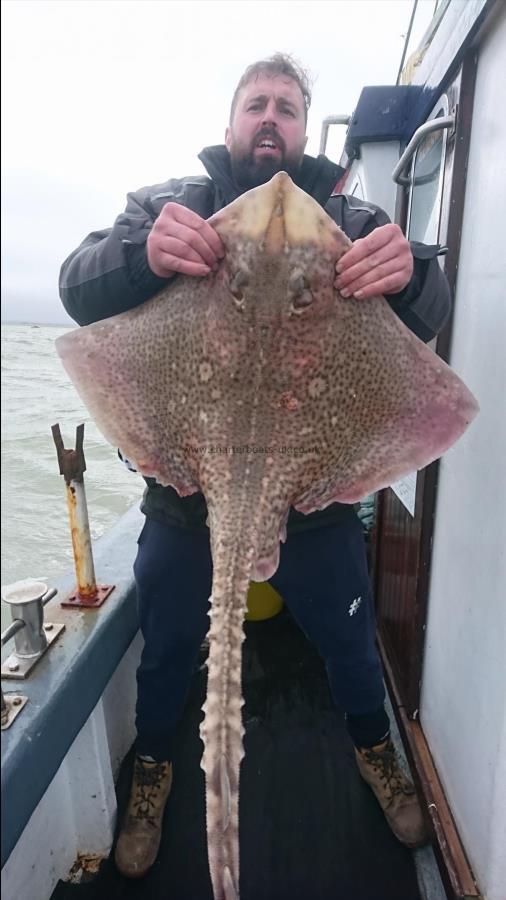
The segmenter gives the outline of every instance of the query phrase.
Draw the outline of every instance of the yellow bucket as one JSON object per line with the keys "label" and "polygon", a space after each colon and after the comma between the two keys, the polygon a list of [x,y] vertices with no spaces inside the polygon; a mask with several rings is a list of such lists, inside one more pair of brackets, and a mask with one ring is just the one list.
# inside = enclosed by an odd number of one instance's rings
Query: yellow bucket
{"label": "yellow bucket", "polygon": [[283,600],[279,593],[267,582],[259,583],[251,582],[248,593],[247,602],[247,610],[245,618],[249,621],[258,621],[271,618],[278,614],[281,610],[283,606]]}

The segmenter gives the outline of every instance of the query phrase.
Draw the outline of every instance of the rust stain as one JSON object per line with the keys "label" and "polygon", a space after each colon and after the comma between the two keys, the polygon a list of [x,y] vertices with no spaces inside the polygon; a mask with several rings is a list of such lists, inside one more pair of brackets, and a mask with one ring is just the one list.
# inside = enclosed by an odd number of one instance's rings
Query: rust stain
{"label": "rust stain", "polygon": [[101,864],[105,857],[98,855],[91,855],[79,854],[69,872],[68,881],[74,883],[91,880],[91,876],[95,876],[98,872]]}
{"label": "rust stain", "polygon": [[92,585],[87,584],[83,586],[80,584],[78,592],[79,597],[85,599],[91,599],[97,596],[97,589],[96,585],[92,584]]}
{"label": "rust stain", "polygon": [[78,585],[78,595],[84,599],[94,598],[97,593],[96,583],[94,579],[93,562],[90,569],[90,561],[91,551],[90,540],[84,531],[83,526],[79,523],[77,515],[77,499],[74,489],[70,488],[67,492],[71,535],[73,550],[75,568]]}

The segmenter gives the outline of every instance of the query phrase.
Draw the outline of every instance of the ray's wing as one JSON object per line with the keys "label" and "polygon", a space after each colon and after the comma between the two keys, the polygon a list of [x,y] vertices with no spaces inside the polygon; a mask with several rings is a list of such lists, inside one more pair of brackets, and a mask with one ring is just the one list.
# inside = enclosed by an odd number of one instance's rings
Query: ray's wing
{"label": "ray's wing", "polygon": [[[336,303],[346,315],[334,317],[327,325],[325,338],[326,352],[315,375],[306,390],[306,405],[312,409],[311,417],[319,423],[316,461],[307,469],[307,488],[302,490],[294,501],[294,506],[306,514],[335,502],[352,503],[437,459],[458,440],[478,412],[476,400],[457,375],[434,353],[406,328],[381,297],[366,301],[346,300],[336,293]],[[314,388],[319,383],[319,394]]]}
{"label": "ray's wing", "polygon": [[56,340],[56,349],[80,396],[100,430],[111,444],[118,447],[142,475],[155,477],[160,484],[174,486],[182,496],[199,489],[197,468],[185,448],[192,439],[192,384],[195,355],[201,360],[201,331],[197,311],[204,295],[209,296],[209,286],[195,279],[181,277],[177,283],[135,309],[68,333]]}

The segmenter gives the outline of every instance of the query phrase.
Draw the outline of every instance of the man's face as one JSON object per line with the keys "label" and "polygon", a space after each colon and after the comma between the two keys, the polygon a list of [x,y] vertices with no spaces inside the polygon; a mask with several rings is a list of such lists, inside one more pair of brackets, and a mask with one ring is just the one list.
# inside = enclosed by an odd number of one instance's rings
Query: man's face
{"label": "man's face", "polygon": [[294,80],[286,76],[260,73],[240,90],[231,125],[226,129],[225,142],[230,154],[232,171],[235,181],[240,188],[247,190],[267,182],[279,171],[286,171],[293,177],[299,172],[307,140],[305,133],[305,109],[302,93]]}

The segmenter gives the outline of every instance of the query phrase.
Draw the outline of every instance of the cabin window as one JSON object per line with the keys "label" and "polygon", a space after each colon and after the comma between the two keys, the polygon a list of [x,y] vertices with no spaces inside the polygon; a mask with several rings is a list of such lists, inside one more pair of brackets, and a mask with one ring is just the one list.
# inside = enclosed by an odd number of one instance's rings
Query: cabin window
{"label": "cabin window", "polygon": [[[418,241],[428,244],[438,243],[447,135],[447,129],[427,134],[418,147],[413,157],[410,173],[409,204],[408,209],[407,234],[409,240]],[[442,97],[429,119],[447,115],[447,99]]]}

